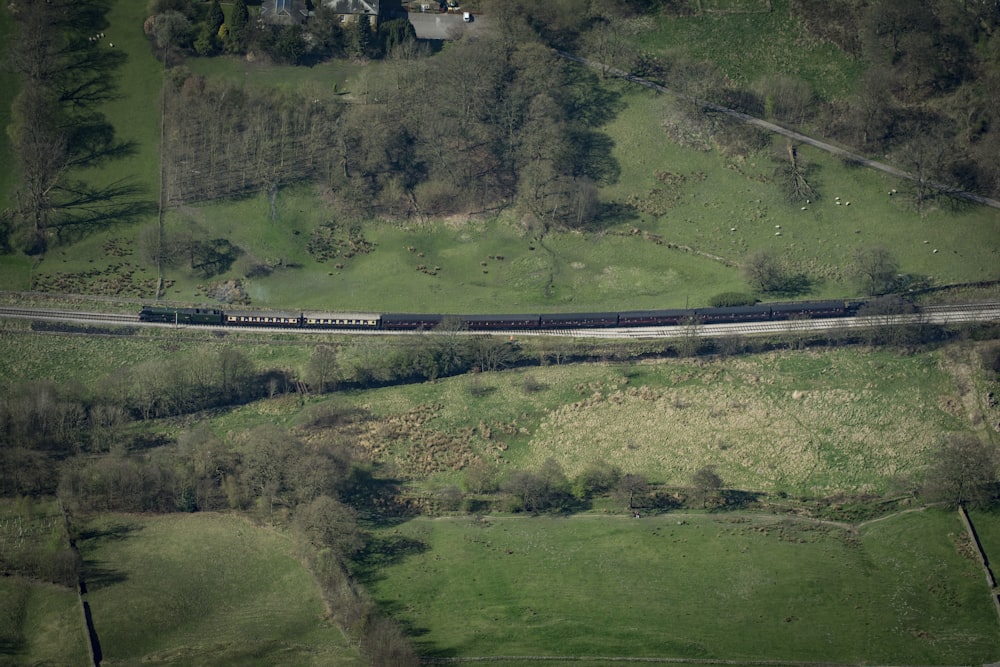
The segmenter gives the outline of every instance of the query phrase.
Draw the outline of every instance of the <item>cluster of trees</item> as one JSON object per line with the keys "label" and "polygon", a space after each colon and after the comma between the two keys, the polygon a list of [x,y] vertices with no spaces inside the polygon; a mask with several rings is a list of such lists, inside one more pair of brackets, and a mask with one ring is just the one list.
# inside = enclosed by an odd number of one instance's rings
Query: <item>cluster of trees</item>
{"label": "cluster of trees", "polygon": [[312,354],[304,377],[311,389],[321,392],[332,389],[339,385],[364,386],[381,385],[405,381],[433,380],[474,370],[488,372],[500,370],[521,361],[523,357],[518,342],[490,335],[466,335],[457,324],[446,320],[440,325],[436,335],[416,337],[405,342],[361,340],[339,349],[326,345],[317,346]]}
{"label": "cluster of trees", "polygon": [[85,171],[134,152],[132,143],[117,139],[114,129],[100,111],[101,105],[116,96],[115,72],[126,57],[113,49],[100,37],[107,24],[105,16],[112,3],[108,0],[81,3],[70,0],[50,0],[43,3],[11,2],[8,9],[16,23],[16,33],[7,49],[7,62],[19,78],[20,89],[11,106],[11,124],[7,127],[20,177],[15,194],[16,208],[3,218],[0,238],[5,249],[16,248],[32,254],[44,252],[53,235],[68,236],[131,217],[148,210],[150,205],[139,198],[143,190],[129,179],[101,185],[83,179]]}
{"label": "cluster of trees", "polygon": [[164,187],[168,204],[175,204],[219,198],[254,191],[267,191],[289,183],[313,178],[328,182],[342,159],[343,131],[340,120],[345,107],[326,96],[311,100],[300,94],[286,91],[249,89],[189,74],[183,67],[171,71],[166,83],[163,158],[165,165]]}
{"label": "cluster of trees", "polygon": [[343,204],[362,214],[398,214],[439,215],[488,210],[515,204],[527,219],[545,225],[585,226],[599,213],[596,184],[615,180],[619,168],[610,155],[610,139],[594,130],[613,113],[614,99],[600,90],[593,74],[568,65],[540,43],[516,16],[508,23],[498,22],[499,30],[475,37],[466,36],[432,59],[392,62],[370,72],[354,94],[361,103],[350,105],[342,117],[339,136],[343,151],[330,183]]}
{"label": "cluster of trees", "polygon": [[305,24],[272,24],[250,13],[246,0],[235,0],[228,21],[218,0],[206,4],[192,0],[152,0],[144,27],[146,34],[153,38],[166,63],[173,57],[191,54],[206,56],[224,54],[244,54],[265,55],[280,64],[312,65],[330,58],[347,57],[380,58],[402,49],[413,49],[416,34],[407,19],[397,19],[381,22],[376,29],[370,16],[364,14],[345,26],[332,8],[320,2],[307,1],[305,7],[311,14]]}
{"label": "cluster of trees", "polygon": [[[900,273],[900,267],[894,255],[884,247],[857,247],[846,271],[846,276],[860,293],[866,296],[881,296],[912,286],[920,279],[911,275]],[[806,275],[797,271],[775,251],[761,250],[750,254],[743,260],[742,269],[747,283],[757,294],[792,295],[807,293],[813,281]]]}
{"label": "cluster of trees", "polygon": [[[240,510],[288,527],[299,540],[340,624],[355,637],[373,664],[416,665],[413,649],[400,627],[380,615],[378,608],[349,575],[351,562],[381,548],[363,528],[361,507],[369,517],[373,506],[392,506],[377,500],[398,494],[394,485],[376,477],[368,465],[355,459],[350,440],[335,434],[333,427],[356,418],[352,411],[327,403],[307,411],[293,431],[269,425],[219,436],[205,422],[194,425],[172,439],[162,436],[153,441],[131,425],[127,406],[116,404],[115,388],[88,393],[84,388],[32,382],[0,394],[0,496],[16,498],[17,513],[32,529],[49,531],[20,541],[20,548],[5,551],[0,558],[0,572],[35,577],[71,586],[76,584],[80,555],[67,545],[62,514],[32,518],[35,498],[56,494],[70,517],[95,512],[176,512]],[[242,396],[238,383],[253,382],[239,358],[231,356],[216,378],[184,383],[189,389],[212,384],[220,395]],[[221,360],[202,356],[187,361],[215,366]],[[143,369],[125,381],[139,387]],[[177,372],[200,373],[187,365],[173,368]]]}
{"label": "cluster of trees", "polygon": [[135,421],[190,413],[208,408],[237,404],[291,390],[293,382],[287,372],[276,370],[259,372],[246,356],[232,347],[217,351],[199,350],[187,355],[168,355],[162,360],[143,364],[110,374],[93,391],[76,384],[59,385],[49,382],[29,382],[6,388],[0,400],[0,495],[51,493],[56,487],[56,462],[77,453],[121,452],[147,441],[148,436],[132,427]]}
{"label": "cluster of trees", "polygon": [[600,92],[593,74],[567,65],[543,46],[524,24],[514,21],[496,34],[459,40],[443,53],[431,59],[395,59],[369,72],[347,102],[335,102],[326,94],[311,97],[277,92],[252,92],[186,75],[180,68],[169,80],[166,107],[166,188],[171,202],[192,201],[275,187],[294,180],[313,179],[325,184],[344,213],[360,215],[440,215],[492,209],[516,203],[528,219],[546,224],[581,226],[592,222],[599,211],[595,185],[616,179],[619,167],[610,156],[610,139],[594,130],[613,113],[613,99]]}
{"label": "cluster of trees", "polygon": [[972,433],[950,435],[942,439],[933,455],[931,464],[926,472],[923,490],[928,500],[940,502],[953,507],[964,505],[971,507],[988,507],[1000,498],[1000,451],[995,444],[984,441]]}
{"label": "cluster of trees", "polygon": [[826,104],[820,113],[835,137],[874,154],[889,154],[919,178],[914,198],[919,207],[939,192],[928,183],[936,181],[976,192],[1000,194],[1000,166],[995,158],[1000,150],[1000,5],[994,1],[964,2],[937,0],[915,4],[906,0],[833,0],[793,0],[790,7],[805,29],[863,60],[867,67],[857,94],[845,103]]}
{"label": "cluster of trees", "polygon": [[687,504],[694,507],[725,507],[745,504],[754,495],[738,491],[726,492],[722,479],[711,466],[702,467],[692,475],[689,486],[682,488],[669,488],[653,483],[642,473],[625,473],[618,467],[603,461],[592,462],[571,480],[556,460],[549,458],[536,470],[514,470],[501,475],[500,471],[483,463],[465,470],[464,491],[456,488],[446,490],[440,494],[439,503],[443,509],[459,510],[465,500],[465,509],[477,508],[485,497],[493,497],[492,504],[505,511],[534,513],[572,511],[588,508],[595,498],[609,497],[625,511],[672,509]]}
{"label": "cluster of trees", "polygon": [[[773,74],[746,85],[737,85],[712,63],[690,61],[674,53],[667,57],[645,51],[636,45],[633,25],[628,19],[639,14],[683,16],[697,13],[699,4],[690,0],[557,2],[534,3],[519,1],[506,3],[511,12],[522,12],[546,44],[590,56],[598,61],[669,85],[699,99],[794,125],[814,123],[832,137],[872,155],[887,156],[918,178],[906,192],[918,210],[951,187],[991,195],[1000,195],[1000,166],[994,156],[1000,152],[1000,97],[1000,6],[992,0],[977,2],[934,0],[916,6],[908,0],[792,0],[789,11],[807,34],[831,42],[866,65],[858,91],[847,99],[822,101],[807,81],[790,74]],[[679,138],[693,145],[739,153],[767,146],[762,130],[747,127],[690,102],[674,102],[670,122]],[[790,152],[776,156],[781,180],[793,198],[803,200],[814,196],[807,178],[809,169]]]}

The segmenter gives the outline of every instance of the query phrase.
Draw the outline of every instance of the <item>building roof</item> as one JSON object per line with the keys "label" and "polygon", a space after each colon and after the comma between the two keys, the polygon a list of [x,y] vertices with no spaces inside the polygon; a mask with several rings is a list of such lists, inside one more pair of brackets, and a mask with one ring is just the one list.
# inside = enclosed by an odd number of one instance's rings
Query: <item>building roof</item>
{"label": "building roof", "polygon": [[332,9],[334,13],[341,14],[365,14],[375,16],[379,15],[379,0],[323,0],[323,6]]}
{"label": "building roof", "polygon": [[303,0],[265,0],[261,7],[260,16],[262,20],[271,23],[287,24],[302,23],[308,16],[308,12],[305,8]]}

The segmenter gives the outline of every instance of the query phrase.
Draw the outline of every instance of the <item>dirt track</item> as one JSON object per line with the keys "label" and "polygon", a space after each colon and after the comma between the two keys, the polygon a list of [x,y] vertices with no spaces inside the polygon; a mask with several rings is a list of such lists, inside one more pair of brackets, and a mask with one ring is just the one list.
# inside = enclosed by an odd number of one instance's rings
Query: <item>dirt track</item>
{"label": "dirt track", "polygon": [[[678,92],[656,83],[615,68],[565,52],[556,51],[561,57],[599,69],[613,76],[625,79],[654,90],[696,103],[707,109],[730,116],[748,124],[752,124],[802,143],[807,144],[847,160],[908,180],[917,181],[917,177],[897,167],[870,159],[861,155],[750,115]],[[996,208],[1000,208],[1000,201],[969,192],[958,190],[944,184],[931,182],[926,184],[946,194]]]}

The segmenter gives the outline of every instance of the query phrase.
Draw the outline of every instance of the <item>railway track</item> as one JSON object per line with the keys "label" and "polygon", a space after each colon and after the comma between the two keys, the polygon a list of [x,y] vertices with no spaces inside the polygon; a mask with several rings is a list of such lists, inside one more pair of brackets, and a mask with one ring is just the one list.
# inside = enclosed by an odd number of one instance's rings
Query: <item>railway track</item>
{"label": "railway track", "polygon": [[[671,326],[524,330],[520,329],[480,332],[501,336],[555,336],[579,338],[621,339],[643,339],[699,337],[745,336],[918,324],[946,324],[1000,321],[1000,302],[924,306],[921,312],[912,314],[891,314],[854,317],[769,321],[761,322],[698,324]],[[140,321],[137,315],[99,313],[78,311],[8,307],[0,307],[0,318],[61,322],[71,324],[110,324],[195,330],[233,330],[235,327],[198,324],[177,324]],[[425,335],[429,332],[414,331],[359,330],[342,329],[291,329],[299,333],[336,333],[350,335]],[[281,330],[274,327],[248,327],[238,327],[239,331],[271,334]]]}
{"label": "railway track", "polygon": [[8,307],[0,307],[0,318],[37,320],[73,323],[90,323],[138,325],[140,321],[137,315],[98,313],[78,311]]}

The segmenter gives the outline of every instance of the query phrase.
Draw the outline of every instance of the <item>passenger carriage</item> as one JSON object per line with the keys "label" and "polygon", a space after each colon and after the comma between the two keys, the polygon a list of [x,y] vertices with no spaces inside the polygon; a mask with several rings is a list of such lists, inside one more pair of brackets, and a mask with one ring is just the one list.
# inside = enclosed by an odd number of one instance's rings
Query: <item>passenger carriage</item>
{"label": "passenger carriage", "polygon": [[378,329],[381,324],[382,315],[371,313],[302,313],[302,325],[311,328],[337,328],[360,329]]}
{"label": "passenger carriage", "polygon": [[687,309],[668,309],[666,310],[631,311],[619,313],[618,324],[623,327],[648,326],[669,326],[682,324],[694,316],[694,311]]}
{"label": "passenger carriage", "polygon": [[464,315],[458,316],[470,331],[507,330],[528,329],[538,329],[540,325],[540,314],[515,314],[511,315]]}
{"label": "passenger carriage", "polygon": [[833,317],[843,316],[847,314],[846,306],[844,301],[827,300],[829,301],[818,301],[783,303],[777,303],[771,304],[771,317],[776,320],[789,319]]}
{"label": "passenger carriage", "polygon": [[540,320],[541,329],[554,328],[584,328],[613,327],[618,326],[618,313],[562,313],[560,314],[542,314]]}
{"label": "passenger carriage", "polygon": [[295,312],[276,312],[238,310],[236,311],[227,311],[225,315],[225,323],[236,326],[259,326],[282,327],[297,327],[301,325],[302,317],[301,313]]}

